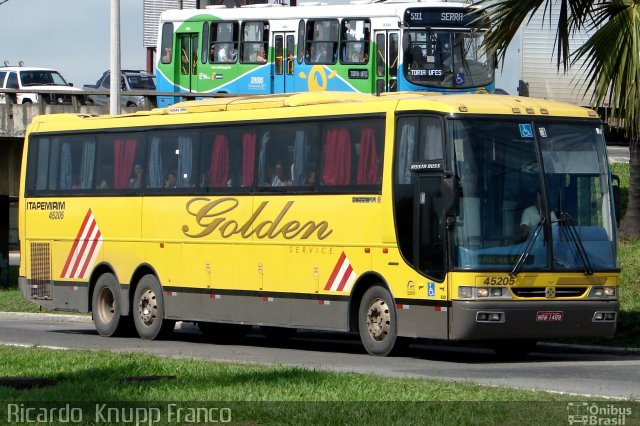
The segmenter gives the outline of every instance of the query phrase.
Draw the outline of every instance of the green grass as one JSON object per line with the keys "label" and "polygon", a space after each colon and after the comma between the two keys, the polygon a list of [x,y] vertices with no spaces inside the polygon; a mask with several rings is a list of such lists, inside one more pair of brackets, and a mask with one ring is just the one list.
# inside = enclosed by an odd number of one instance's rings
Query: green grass
{"label": "green grass", "polygon": [[19,290],[15,287],[11,287],[7,288],[0,289],[0,311],[3,312],[54,312],[53,311],[41,308],[35,304],[23,298]]}
{"label": "green grass", "polygon": [[[368,375],[314,371],[295,367],[227,364],[197,360],[162,358],[144,354],[114,353],[102,351],[57,351],[41,348],[0,347],[0,377],[36,377],[54,380],[55,386],[23,390],[0,386],[0,400],[31,406],[30,401],[48,402],[55,401],[88,407],[95,401],[124,404],[157,406],[166,411],[168,401],[183,402],[186,407],[205,405],[231,408],[234,422],[242,424],[444,424],[505,424],[534,425],[543,420],[549,424],[566,424],[567,401],[586,400],[578,397],[546,392],[482,386],[463,381],[455,382],[418,379],[385,378]],[[143,376],[166,376],[158,381],[134,381],[129,378]],[[7,418],[2,411],[5,407],[0,403],[0,418]],[[640,405],[634,411],[640,413]]]}

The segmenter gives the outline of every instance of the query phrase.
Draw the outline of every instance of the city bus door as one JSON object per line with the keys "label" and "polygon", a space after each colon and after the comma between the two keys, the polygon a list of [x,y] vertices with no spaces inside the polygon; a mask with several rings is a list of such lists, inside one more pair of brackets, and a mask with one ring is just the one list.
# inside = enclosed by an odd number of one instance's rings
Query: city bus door
{"label": "city bus door", "polygon": [[399,35],[398,31],[375,31],[375,38],[375,92],[379,94],[383,92],[397,92],[398,53],[399,55]]}
{"label": "city bus door", "polygon": [[295,38],[293,32],[274,32],[273,36],[274,56],[272,69],[273,83],[272,87],[273,93],[286,93],[295,91],[294,82],[295,46]]}
{"label": "city bus door", "polygon": [[174,92],[197,92],[198,75],[197,71],[198,65],[198,52],[199,48],[198,41],[198,34],[194,33],[185,33],[176,35],[179,46],[177,55],[180,55],[175,62],[176,70],[176,74]]}
{"label": "city bus door", "polygon": [[414,222],[416,227],[415,234],[419,237],[414,239],[414,246],[415,264],[420,271],[435,279],[441,280],[445,274],[445,254],[446,250],[445,239],[445,216],[446,202],[443,189],[443,177],[441,173],[416,173],[415,175],[418,180],[417,196],[418,200],[416,215]]}

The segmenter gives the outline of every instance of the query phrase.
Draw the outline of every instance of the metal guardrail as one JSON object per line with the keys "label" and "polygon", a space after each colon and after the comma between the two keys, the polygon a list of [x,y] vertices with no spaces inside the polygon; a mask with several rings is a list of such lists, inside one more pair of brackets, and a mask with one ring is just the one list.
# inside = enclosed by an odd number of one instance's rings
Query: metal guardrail
{"label": "metal guardrail", "polygon": [[[66,89],[52,91],[25,89],[10,89],[0,89],[0,98],[4,97],[5,103],[12,104],[17,104],[17,99],[16,95],[19,93],[34,93],[40,95],[38,104],[41,105],[40,111],[41,115],[45,113],[45,105],[59,105],[61,104],[47,103],[48,96],[41,96],[52,94],[59,95],[70,96],[71,100],[71,105],[74,112],[80,112],[80,106],[93,106],[86,103],[85,98],[91,95],[110,95],[110,90],[83,90],[81,91]],[[166,92],[158,92],[154,90],[129,90],[120,93],[127,96],[140,96],[145,98],[145,105],[149,105],[154,108],[157,104],[156,99],[158,96],[165,97],[181,97],[186,99],[223,97],[230,96],[229,94],[213,93]]]}

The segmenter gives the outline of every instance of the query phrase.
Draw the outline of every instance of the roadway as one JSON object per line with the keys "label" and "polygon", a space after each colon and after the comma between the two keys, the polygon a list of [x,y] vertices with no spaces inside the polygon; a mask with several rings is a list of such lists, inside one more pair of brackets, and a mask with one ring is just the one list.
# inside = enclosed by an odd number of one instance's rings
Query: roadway
{"label": "roadway", "polygon": [[30,347],[34,345],[53,348],[106,350],[116,352],[141,352],[170,357],[217,361],[287,365],[320,370],[374,374],[392,377],[435,378],[453,381],[470,381],[485,385],[535,389],[579,395],[599,396],[640,401],[640,350],[604,350],[598,347],[573,346],[545,343],[538,345],[535,352],[519,360],[505,360],[497,357],[488,348],[428,342],[413,343],[406,352],[398,356],[384,358],[368,356],[355,336],[335,333],[301,332],[284,343],[277,343],[262,336],[256,329],[247,336],[223,343],[211,343],[190,323],[179,323],[171,339],[166,341],[145,341],[138,338],[103,338],[98,335],[88,316],[0,313],[0,344]]}

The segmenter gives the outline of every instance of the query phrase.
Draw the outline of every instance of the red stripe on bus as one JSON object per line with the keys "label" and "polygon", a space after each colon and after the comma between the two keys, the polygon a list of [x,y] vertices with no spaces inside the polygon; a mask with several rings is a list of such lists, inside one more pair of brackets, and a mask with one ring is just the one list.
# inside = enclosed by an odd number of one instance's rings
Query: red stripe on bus
{"label": "red stripe on bus", "polygon": [[346,258],[346,256],[344,252],[343,251],[330,277],[329,278],[327,283],[325,287],[325,290],[330,290],[331,287],[338,273],[341,268],[343,263]]}
{"label": "red stripe on bus", "polygon": [[92,244],[90,248],[81,270],[79,274],[79,277],[83,277],[96,249],[96,247],[100,241],[99,240],[101,236],[101,232],[98,228],[97,233],[95,239],[93,239]]}
{"label": "red stripe on bus", "polygon": [[68,269],[81,236],[86,225],[92,213],[90,208],[85,217],[74,242],[72,246],[71,250],[65,263],[62,273],[61,274],[63,278],[67,276]]}
{"label": "red stripe on bus", "polygon": [[[80,246],[79,255],[76,260],[70,273],[70,277],[76,277],[76,273],[78,269],[81,265],[82,259],[87,249],[87,246],[91,240],[87,238],[83,239]],[[90,223],[89,229],[86,236],[91,236],[96,225],[95,220]]]}
{"label": "red stripe on bus", "polygon": [[343,291],[343,290],[349,279],[353,270],[352,266],[349,264],[345,272],[337,289],[337,291]]}

